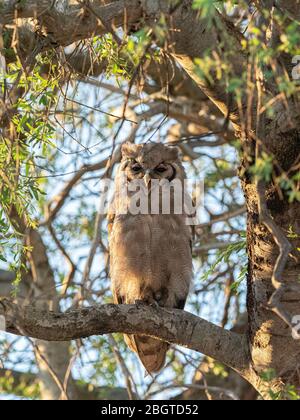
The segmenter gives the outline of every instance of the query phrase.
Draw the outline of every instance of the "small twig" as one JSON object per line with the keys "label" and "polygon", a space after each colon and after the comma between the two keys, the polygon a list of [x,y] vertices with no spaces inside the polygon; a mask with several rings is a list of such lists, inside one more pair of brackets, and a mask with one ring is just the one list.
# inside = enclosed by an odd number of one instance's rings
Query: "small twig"
{"label": "small twig", "polygon": [[48,224],[48,229],[51,236],[60,251],[65,258],[68,263],[70,268],[69,272],[62,283],[63,285],[62,295],[65,296],[69,287],[71,284],[74,278],[76,271],[77,267],[76,266],[67,252],[57,237],[55,230],[51,223]]}
{"label": "small twig", "polygon": [[[48,371],[61,392],[61,399],[65,400],[69,400],[69,397],[64,385],[46,358],[42,353],[37,344],[31,339],[27,337],[27,338],[32,345],[37,355],[44,363],[45,364]],[[22,333],[21,329],[20,332]]]}
{"label": "small twig", "polygon": [[81,292],[79,293],[81,294],[80,298],[83,298],[84,294],[84,287],[89,278],[92,267],[96,253],[100,245],[101,245],[103,249],[107,254],[107,250],[104,245],[102,239],[102,224],[105,218],[101,209],[102,203],[102,197],[100,197],[100,207],[96,217],[95,226],[94,230],[95,232],[92,244],[87,260],[83,273]]}
{"label": "small twig", "polygon": [[111,333],[109,336],[108,334],[108,340],[110,344],[111,345],[117,361],[120,366],[126,382],[126,386],[128,394],[130,400],[136,400],[138,397],[137,389],[135,383],[131,374],[118,348],[118,344]]}
{"label": "small twig", "polygon": [[232,286],[234,282],[234,278],[232,273],[230,273],[230,277],[229,278],[226,282],[225,289],[225,300],[223,316],[221,324],[222,328],[225,328],[228,322],[229,318],[229,312],[231,305],[231,301],[234,293],[233,292]]}
{"label": "small twig", "polygon": [[76,171],[74,177],[68,182],[60,193],[49,203],[47,207],[48,213],[46,216],[46,220],[41,223],[40,222],[40,226],[45,226],[52,222],[56,216],[63,206],[70,193],[72,189],[81,179],[86,173],[100,171],[98,170],[104,169],[107,163],[106,159],[95,164],[85,165],[80,169]]}
{"label": "small twig", "polygon": [[210,391],[208,392],[213,392],[218,393],[222,395],[226,395],[233,400],[238,401],[239,399],[237,395],[232,391],[224,388],[212,386],[203,385],[189,384],[173,384],[163,388],[158,391],[154,391],[154,392],[149,394],[148,397],[151,398],[167,390],[178,389],[193,389],[205,392]]}

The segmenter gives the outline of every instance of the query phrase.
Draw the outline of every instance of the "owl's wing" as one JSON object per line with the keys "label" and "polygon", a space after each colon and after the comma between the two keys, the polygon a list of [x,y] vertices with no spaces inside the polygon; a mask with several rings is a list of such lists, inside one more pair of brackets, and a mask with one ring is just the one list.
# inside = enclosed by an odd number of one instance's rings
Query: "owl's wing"
{"label": "owl's wing", "polygon": [[113,286],[112,288],[113,300],[115,304],[120,304],[118,305],[124,304],[124,301],[121,296],[118,292]]}
{"label": "owl's wing", "polygon": [[190,245],[191,254],[193,257],[193,247],[195,239],[196,231],[195,226],[191,226],[190,229],[190,234],[191,232],[190,239],[189,243]]}
{"label": "owl's wing", "polygon": [[110,237],[113,227],[113,226],[115,219],[115,197],[113,197],[112,201],[109,206],[107,217],[108,225],[108,233]]}

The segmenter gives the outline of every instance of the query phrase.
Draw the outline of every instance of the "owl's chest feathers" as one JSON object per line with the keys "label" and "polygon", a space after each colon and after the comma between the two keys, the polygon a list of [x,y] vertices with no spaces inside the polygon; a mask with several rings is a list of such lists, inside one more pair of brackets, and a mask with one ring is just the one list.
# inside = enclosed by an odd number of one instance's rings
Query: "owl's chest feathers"
{"label": "owl's chest feathers", "polygon": [[[185,217],[180,215],[128,215],[120,215],[116,216],[112,233],[113,240],[120,240],[128,244],[135,245],[142,249],[148,249],[153,246],[158,248],[158,250],[167,242],[169,248],[176,244],[176,239],[183,239],[182,235],[189,235],[189,229],[185,223]],[[179,233],[182,238],[177,238]],[[173,241],[169,242],[171,238]]]}
{"label": "owl's chest feathers", "polygon": [[170,276],[171,272],[181,259],[188,258],[190,252],[189,245],[190,237],[189,228],[185,223],[185,217],[176,215],[124,215],[116,217],[111,237],[111,247],[114,266],[125,272],[129,273],[139,279],[144,281],[151,280],[158,278],[161,280]]}

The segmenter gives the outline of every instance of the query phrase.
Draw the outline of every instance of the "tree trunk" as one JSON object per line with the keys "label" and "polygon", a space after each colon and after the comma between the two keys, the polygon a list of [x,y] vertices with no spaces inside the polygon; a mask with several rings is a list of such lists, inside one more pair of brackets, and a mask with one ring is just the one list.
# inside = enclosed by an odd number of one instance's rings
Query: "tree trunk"
{"label": "tree trunk", "polygon": [[[293,338],[291,328],[275,313],[267,308],[270,299],[274,292],[274,288],[271,280],[279,253],[279,248],[265,224],[260,221],[258,192],[256,186],[244,170],[242,181],[248,212],[248,220],[247,224],[249,264],[247,305],[249,317],[249,341],[251,357],[255,372],[261,375],[271,371],[270,383],[262,382],[258,384],[259,390],[266,399],[270,396],[270,388],[274,392],[280,392],[280,398],[285,398],[289,386],[300,388],[299,370],[300,356],[300,341]],[[293,247],[282,276],[283,283],[291,289],[286,291],[280,300],[284,308],[292,317],[300,315],[300,288],[298,292],[300,265],[299,251],[300,243],[300,203],[296,201],[290,203],[288,197],[278,193],[277,187],[271,184],[266,187],[265,196],[268,211],[278,227],[287,235],[291,228],[294,234],[288,239]],[[279,112],[275,120],[267,124],[267,134],[265,140],[265,145],[274,155],[274,161],[286,172],[290,171],[300,157],[300,140],[299,119],[295,118],[293,125],[285,112]]]}

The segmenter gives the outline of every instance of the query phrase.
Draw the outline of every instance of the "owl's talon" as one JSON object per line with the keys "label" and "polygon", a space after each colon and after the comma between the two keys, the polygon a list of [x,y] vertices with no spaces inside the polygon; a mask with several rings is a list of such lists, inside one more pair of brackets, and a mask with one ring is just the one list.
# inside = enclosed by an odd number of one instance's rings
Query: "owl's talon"
{"label": "owl's talon", "polygon": [[145,302],[142,300],[135,300],[135,305],[139,308],[141,308],[145,306]]}
{"label": "owl's talon", "polygon": [[155,300],[153,300],[153,302],[149,305],[152,307],[156,309],[159,309],[160,307],[159,303]]}

